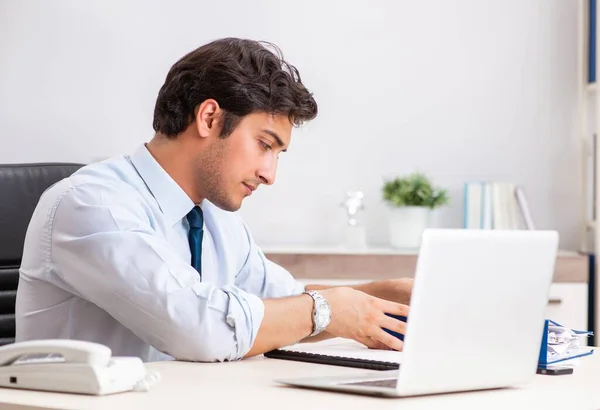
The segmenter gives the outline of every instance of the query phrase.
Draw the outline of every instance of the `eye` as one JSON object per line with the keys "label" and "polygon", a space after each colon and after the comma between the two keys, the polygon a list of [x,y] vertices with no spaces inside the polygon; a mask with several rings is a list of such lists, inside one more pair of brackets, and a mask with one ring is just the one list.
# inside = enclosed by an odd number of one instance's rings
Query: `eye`
{"label": "eye", "polygon": [[263,149],[268,151],[269,150],[273,149],[272,148],[271,146],[262,141],[259,141],[260,144]]}

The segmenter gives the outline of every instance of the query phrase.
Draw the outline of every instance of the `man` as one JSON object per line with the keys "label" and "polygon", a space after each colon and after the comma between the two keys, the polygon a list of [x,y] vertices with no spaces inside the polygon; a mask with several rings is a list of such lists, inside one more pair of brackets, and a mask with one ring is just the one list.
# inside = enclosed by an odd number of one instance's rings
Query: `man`
{"label": "man", "polygon": [[16,341],[46,338],[67,338],[92,341],[108,345],[115,355],[137,356],[146,361],[174,359],[197,361],[224,361],[253,356],[303,340],[316,340],[333,336],[352,338],[372,348],[402,348],[402,342],[386,333],[381,327],[404,333],[406,324],[384,314],[407,315],[412,282],[399,280],[349,287],[300,286],[287,271],[266,259],[237,212],[243,200],[261,185],[273,185],[279,155],[290,145],[292,127],[317,116],[317,104],[302,83],[297,70],[259,42],[232,38],[214,41],[187,54],[171,68],[157,98],[153,123],[156,135],[130,156],[121,156],[85,167],[44,192],[34,212],[26,237],[17,295],[16,314]]}

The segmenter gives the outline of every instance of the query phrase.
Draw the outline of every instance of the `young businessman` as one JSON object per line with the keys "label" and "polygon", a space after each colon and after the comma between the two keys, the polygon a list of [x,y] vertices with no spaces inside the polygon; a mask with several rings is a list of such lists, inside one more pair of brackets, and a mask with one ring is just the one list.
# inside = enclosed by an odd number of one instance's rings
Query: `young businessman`
{"label": "young businessman", "polygon": [[404,333],[406,324],[383,314],[407,315],[412,282],[396,280],[351,287],[300,286],[287,271],[266,259],[236,211],[245,198],[261,185],[273,185],[280,153],[289,148],[292,127],[317,116],[317,104],[301,81],[297,70],[260,42],[231,38],[211,42],[187,54],[171,68],[159,93],[154,111],[154,138],[131,154],[89,165],[47,190],[39,201],[27,232],[17,295],[16,314],[16,341],[47,338],[67,338],[92,341],[108,345],[115,355],[133,355],[148,361],[174,358],[193,361],[223,361],[252,356],[302,340],[313,340],[333,336],[352,338],[372,348],[402,348],[402,343],[384,331],[382,327]]}

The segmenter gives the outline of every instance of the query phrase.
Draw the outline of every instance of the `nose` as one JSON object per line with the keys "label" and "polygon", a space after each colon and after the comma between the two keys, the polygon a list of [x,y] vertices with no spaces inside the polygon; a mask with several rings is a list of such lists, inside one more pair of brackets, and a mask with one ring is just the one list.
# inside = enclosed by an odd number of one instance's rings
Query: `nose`
{"label": "nose", "polygon": [[275,181],[277,168],[277,159],[273,159],[275,160],[270,160],[266,161],[264,165],[259,169],[257,175],[260,180],[262,184],[268,185],[272,185]]}

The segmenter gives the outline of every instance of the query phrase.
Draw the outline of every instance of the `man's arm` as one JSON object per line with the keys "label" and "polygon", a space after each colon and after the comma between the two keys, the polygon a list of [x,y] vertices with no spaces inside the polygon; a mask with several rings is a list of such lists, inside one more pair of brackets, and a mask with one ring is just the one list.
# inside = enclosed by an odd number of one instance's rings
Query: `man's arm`
{"label": "man's arm", "polygon": [[[335,287],[319,291],[330,305],[332,313],[331,320],[326,332],[319,334],[315,338],[339,337],[350,338],[373,348],[389,348],[402,351],[403,342],[384,331],[383,327],[404,334],[406,327],[405,323],[384,315],[388,313],[406,316],[408,312],[408,306],[377,298],[358,290],[347,287]],[[261,354],[273,349],[289,345],[305,339],[313,330],[312,317],[313,301],[307,294],[293,297],[269,300],[264,300],[265,310],[262,322],[253,346],[245,357]]]}
{"label": "man's arm", "polygon": [[252,347],[245,357],[254,356],[284,346],[293,344],[311,334],[313,328],[312,315],[313,299],[308,295],[300,295],[286,298],[262,300],[265,306],[265,313],[255,341]]}

